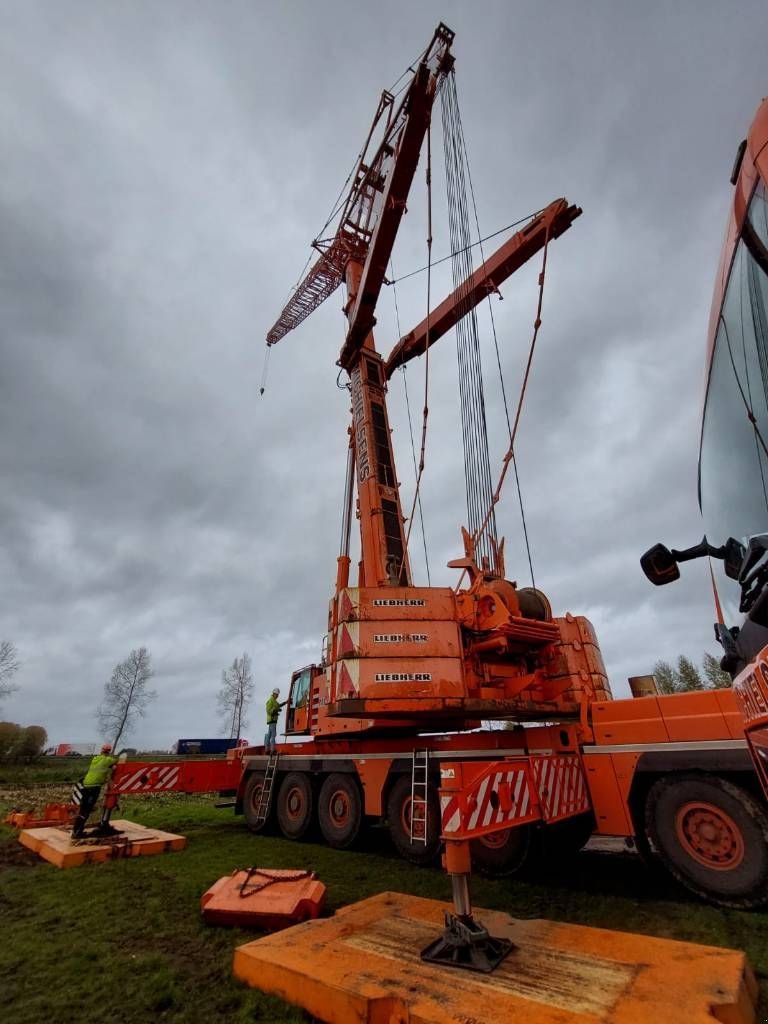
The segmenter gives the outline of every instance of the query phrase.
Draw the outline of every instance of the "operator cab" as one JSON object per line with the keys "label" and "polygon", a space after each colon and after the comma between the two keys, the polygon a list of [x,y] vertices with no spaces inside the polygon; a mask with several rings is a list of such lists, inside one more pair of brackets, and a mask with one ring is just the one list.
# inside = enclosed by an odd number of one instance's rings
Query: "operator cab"
{"label": "operator cab", "polygon": [[306,734],[310,733],[310,717],[312,693],[312,681],[320,670],[315,665],[311,665],[294,672],[291,678],[286,718],[286,733],[291,735]]}

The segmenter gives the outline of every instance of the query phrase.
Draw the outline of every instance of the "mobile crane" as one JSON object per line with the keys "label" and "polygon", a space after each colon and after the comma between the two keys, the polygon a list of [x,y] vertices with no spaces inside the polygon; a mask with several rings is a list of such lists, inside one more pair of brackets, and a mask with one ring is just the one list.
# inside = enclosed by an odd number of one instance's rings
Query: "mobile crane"
{"label": "mobile crane", "polygon": [[[592,834],[622,837],[645,853],[652,848],[676,877],[696,894],[725,906],[754,907],[768,902],[768,814],[756,782],[739,710],[731,690],[613,700],[593,628],[585,618],[568,613],[555,618],[545,594],[506,579],[503,541],[497,540],[494,512],[506,471],[514,459],[515,424],[497,488],[491,488],[479,355],[471,326],[476,305],[535,254],[542,252],[536,340],[549,244],[569,229],[582,211],[561,198],[549,204],[475,270],[454,278],[455,290],[382,358],[374,344],[375,309],[425,138],[430,182],[431,110],[439,94],[450,142],[449,188],[461,183],[451,31],[441,23],[399,95],[383,93],[332,236],[313,242],[319,255],[266,337],[269,347],[280,341],[344,283],[347,329],[338,364],[349,379],[351,411],[340,550],[322,660],[295,672],[290,683],[285,742],[272,757],[259,746],[231,752],[229,761],[118,765],[107,800],[108,811],[122,794],[174,790],[232,790],[249,827],[257,833],[275,821],[286,838],[301,839],[317,823],[326,842],[340,850],[353,844],[365,820],[386,822],[396,848],[414,864],[433,861],[442,843],[457,853],[449,867],[459,880],[468,873],[467,844],[475,866],[492,874],[517,872],[541,842],[564,855],[578,851]],[[468,513],[462,556],[449,564],[462,574],[454,587],[420,587],[413,583],[387,410],[387,382],[397,367],[423,354],[454,326],[458,334]],[[453,250],[468,252],[468,230],[454,204]],[[360,557],[353,583],[350,541],[354,514],[360,522]],[[504,731],[479,728],[493,719],[514,724]],[[460,884],[453,890],[458,907],[467,895]]]}

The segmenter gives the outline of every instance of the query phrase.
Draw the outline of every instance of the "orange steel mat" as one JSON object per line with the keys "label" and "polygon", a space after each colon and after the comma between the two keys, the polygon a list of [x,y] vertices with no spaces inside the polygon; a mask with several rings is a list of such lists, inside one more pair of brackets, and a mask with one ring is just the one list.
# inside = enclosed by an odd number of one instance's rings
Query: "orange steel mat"
{"label": "orange steel mat", "polygon": [[69,828],[47,827],[24,829],[19,836],[20,843],[59,868],[69,868],[88,863],[101,862],[120,858],[153,855],[185,848],[186,837],[139,825],[126,820],[112,821],[113,827],[119,831],[120,835],[101,840],[95,839],[73,840]]}
{"label": "orange steel mat", "polygon": [[446,903],[393,893],[385,893],[342,909],[331,919],[311,921],[238,947],[234,956],[234,976],[250,985],[294,1003],[327,1024],[486,1024],[508,1022],[531,1024],[657,1024],[666,1020],[690,1024],[755,1024],[757,984],[742,952],[541,920],[517,920],[498,912],[477,910],[476,916],[495,935],[508,937],[519,947],[490,975],[422,963],[418,954],[442,929]]}

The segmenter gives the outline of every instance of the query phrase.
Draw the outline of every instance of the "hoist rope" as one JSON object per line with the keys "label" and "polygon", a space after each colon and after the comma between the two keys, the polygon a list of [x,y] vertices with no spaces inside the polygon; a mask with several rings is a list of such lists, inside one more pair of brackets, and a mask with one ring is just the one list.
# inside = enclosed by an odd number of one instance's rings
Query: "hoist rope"
{"label": "hoist rope", "polygon": [[428,419],[430,328],[431,304],[431,269],[432,237],[432,191],[431,168],[431,116],[427,126],[426,136],[427,148],[426,173],[427,210],[427,246],[428,262],[427,267],[425,347],[424,399],[420,451],[413,502],[409,516],[405,544],[407,551],[411,533],[416,505],[420,498],[420,487],[425,464],[425,455]]}
{"label": "hoist rope", "polygon": [[[492,491],[481,359],[476,311],[469,301],[469,282],[473,269],[471,250],[464,149],[462,143],[455,75],[450,73],[441,92],[441,104],[450,244],[452,252],[452,274],[454,289],[458,296],[456,334],[461,422],[468,524],[469,531],[478,541],[476,556],[480,566],[485,560],[493,571],[496,567],[496,527],[492,499]],[[480,530],[484,514],[490,508],[484,530]]]}
{"label": "hoist rope", "polygon": [[271,346],[265,346],[265,351],[259,394],[261,397],[264,393],[266,388],[269,360],[269,356],[271,351]]}
{"label": "hoist rope", "polygon": [[[414,480],[418,479],[418,472],[415,448],[415,443],[406,372],[406,365],[402,363],[401,368],[410,438],[414,475]],[[431,578],[421,496],[418,495],[418,505],[428,586],[431,586]],[[401,337],[401,330],[396,287],[393,287],[393,293],[397,335]],[[394,278],[393,264],[390,257],[390,267]]]}
{"label": "hoist rope", "polygon": [[[485,262],[483,242],[494,235],[481,237],[479,218],[468,153],[460,112],[457,103],[457,113],[459,132],[465,160],[475,222],[478,238],[478,243],[482,262]],[[489,291],[487,298],[495,353],[505,414],[510,440],[512,442],[512,432],[505,383],[501,363],[491,292]],[[528,533],[523,499],[516,458],[513,451],[512,460],[521,518],[522,529],[532,585],[535,589],[535,577]]]}

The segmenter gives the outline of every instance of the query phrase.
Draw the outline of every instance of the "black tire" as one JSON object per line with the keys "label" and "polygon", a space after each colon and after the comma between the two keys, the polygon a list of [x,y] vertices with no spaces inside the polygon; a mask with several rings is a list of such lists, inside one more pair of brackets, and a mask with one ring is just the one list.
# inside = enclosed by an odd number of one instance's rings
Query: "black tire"
{"label": "black tire", "polygon": [[739,909],[753,909],[768,903],[768,815],[749,793],[737,785],[716,776],[688,774],[663,777],[655,782],[647,796],[645,810],[646,829],[658,856],[671,874],[683,885],[698,896],[720,906]]}
{"label": "black tire", "polygon": [[280,786],[276,807],[277,819],[280,830],[286,838],[294,840],[302,838],[308,831],[313,821],[314,805],[314,794],[310,779],[306,774],[299,772],[290,772],[284,778]]}
{"label": "black tire", "polygon": [[560,864],[568,861],[582,850],[593,834],[595,825],[595,820],[591,811],[550,825],[543,825],[540,832],[542,858],[549,864]]}
{"label": "black tire", "polygon": [[355,778],[352,774],[335,773],[328,776],[323,783],[318,800],[318,816],[321,833],[329,846],[336,849],[346,849],[354,843],[359,833],[363,817],[361,793]]}
{"label": "black tire", "polygon": [[255,771],[250,773],[246,781],[243,796],[243,812],[247,826],[252,832],[263,832],[273,815],[273,811],[271,807],[266,820],[260,823],[257,822],[257,814],[264,777],[264,772]]}
{"label": "black tire", "polygon": [[436,790],[431,784],[428,789],[427,805],[427,830],[426,843],[420,838],[411,841],[410,830],[411,776],[403,775],[397,779],[390,792],[387,803],[387,813],[390,835],[395,846],[403,858],[416,865],[426,865],[434,861],[440,849],[440,809]]}
{"label": "black tire", "polygon": [[471,858],[473,867],[482,874],[491,877],[507,877],[520,873],[527,864],[534,848],[533,829],[529,823],[500,832],[490,834],[471,841]]}

